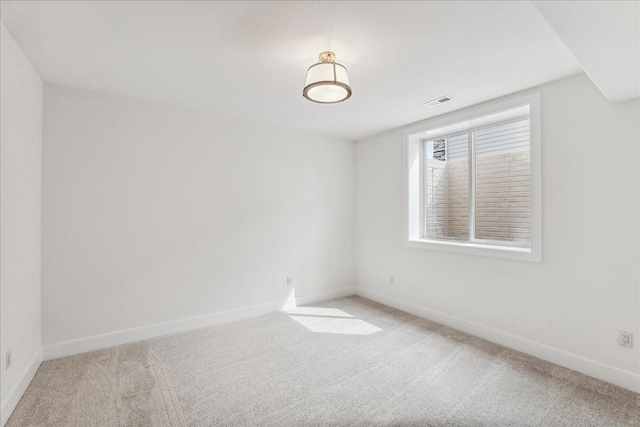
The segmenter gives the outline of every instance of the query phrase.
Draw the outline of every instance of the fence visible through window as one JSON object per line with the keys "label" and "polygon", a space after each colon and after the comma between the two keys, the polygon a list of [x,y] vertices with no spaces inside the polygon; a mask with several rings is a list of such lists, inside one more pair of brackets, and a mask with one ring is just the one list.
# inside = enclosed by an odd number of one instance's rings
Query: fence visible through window
{"label": "fence visible through window", "polygon": [[[453,240],[483,240],[529,244],[531,236],[531,171],[529,118],[477,129],[424,141],[423,175],[424,183],[423,205],[424,213],[424,237],[429,238]],[[471,168],[476,173],[470,178]]]}

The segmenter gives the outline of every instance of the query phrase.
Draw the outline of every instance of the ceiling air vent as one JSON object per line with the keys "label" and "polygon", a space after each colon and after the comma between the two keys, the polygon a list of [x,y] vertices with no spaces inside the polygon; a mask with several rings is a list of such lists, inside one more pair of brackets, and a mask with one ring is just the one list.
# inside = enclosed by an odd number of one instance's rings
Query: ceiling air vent
{"label": "ceiling air vent", "polygon": [[453,99],[449,96],[443,96],[441,97],[425,103],[422,105],[432,108],[436,106],[440,105],[449,101]]}

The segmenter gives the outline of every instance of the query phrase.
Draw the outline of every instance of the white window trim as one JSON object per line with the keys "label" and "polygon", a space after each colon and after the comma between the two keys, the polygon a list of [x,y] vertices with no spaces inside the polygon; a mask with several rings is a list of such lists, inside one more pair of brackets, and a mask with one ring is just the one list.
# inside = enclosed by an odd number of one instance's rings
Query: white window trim
{"label": "white window trim", "polygon": [[[427,121],[420,125],[408,129],[403,132],[404,150],[403,162],[404,180],[404,216],[403,239],[405,247],[425,249],[534,262],[542,262],[542,243],[541,150],[541,128],[540,93],[535,93],[503,101],[489,103],[483,106],[441,116]],[[451,126],[529,104],[530,114],[531,196],[531,238],[530,247],[525,248],[496,242],[486,242],[425,239],[422,235],[422,209],[421,196],[422,192],[421,167],[422,138],[421,134],[444,127]]]}

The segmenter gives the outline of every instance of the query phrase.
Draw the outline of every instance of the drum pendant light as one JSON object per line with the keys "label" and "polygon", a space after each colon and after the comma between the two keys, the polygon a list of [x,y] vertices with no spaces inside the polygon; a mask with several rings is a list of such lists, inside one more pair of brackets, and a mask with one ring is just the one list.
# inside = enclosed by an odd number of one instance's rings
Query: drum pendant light
{"label": "drum pendant light", "polygon": [[303,92],[303,96],[307,99],[314,102],[326,104],[342,102],[349,98],[352,93],[348,78],[347,69],[342,65],[335,62],[335,54],[329,51],[325,51],[319,54],[319,62],[311,66],[307,71],[305,85]]}

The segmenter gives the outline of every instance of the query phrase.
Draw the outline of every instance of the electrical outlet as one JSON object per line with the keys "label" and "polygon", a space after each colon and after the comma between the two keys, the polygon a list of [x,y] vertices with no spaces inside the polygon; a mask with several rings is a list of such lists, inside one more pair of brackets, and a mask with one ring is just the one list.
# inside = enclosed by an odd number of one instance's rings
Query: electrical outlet
{"label": "electrical outlet", "polygon": [[290,275],[288,278],[287,276],[287,282],[286,280],[287,286],[292,286],[293,284],[293,279]]}
{"label": "electrical outlet", "polygon": [[7,370],[11,367],[12,361],[12,353],[10,348],[6,353],[5,364],[5,370]]}
{"label": "electrical outlet", "polygon": [[633,347],[633,335],[632,333],[627,331],[619,330],[618,333],[618,344],[621,346],[629,347]]}

